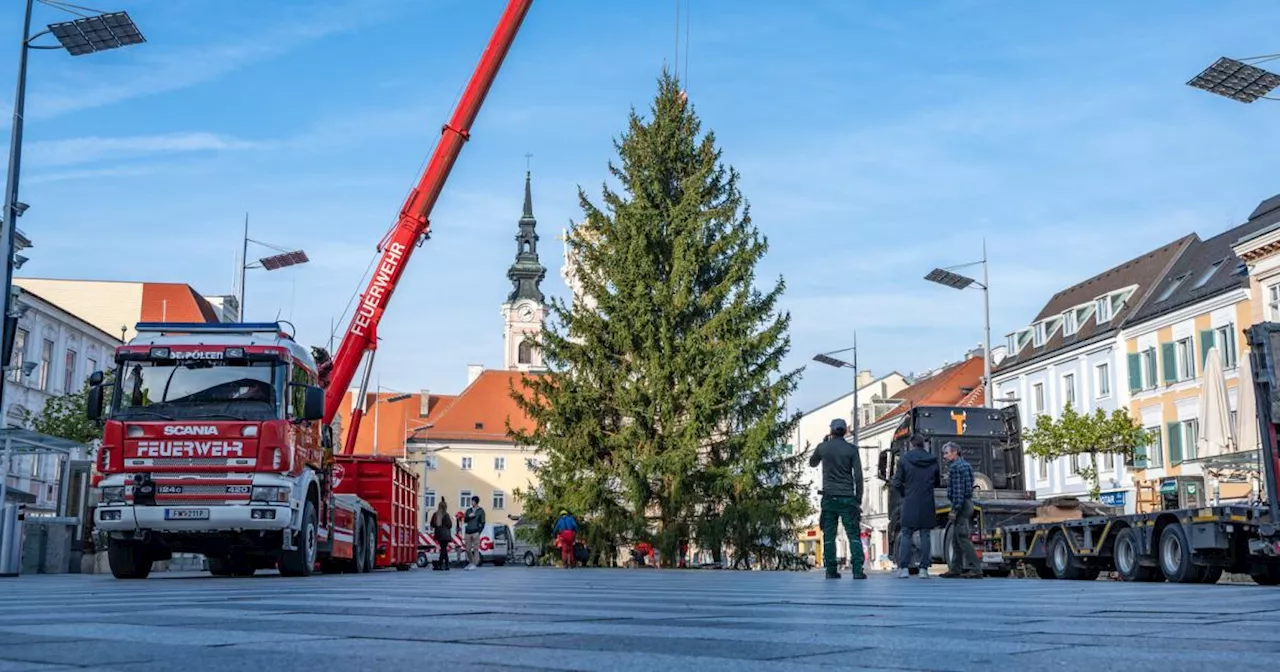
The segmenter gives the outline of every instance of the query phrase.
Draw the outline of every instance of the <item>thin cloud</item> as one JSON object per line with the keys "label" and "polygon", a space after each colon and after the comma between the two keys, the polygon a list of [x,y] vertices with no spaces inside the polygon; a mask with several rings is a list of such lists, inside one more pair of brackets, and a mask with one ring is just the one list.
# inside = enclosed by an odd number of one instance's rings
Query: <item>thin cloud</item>
{"label": "thin cloud", "polygon": [[[245,140],[223,135],[205,132],[192,132],[144,136],[117,137],[113,138],[95,136],[30,143],[24,152],[33,167],[58,167],[94,163],[109,159],[129,159],[148,156],[187,153],[254,149],[268,147],[269,143]],[[111,174],[99,172],[98,175]]]}

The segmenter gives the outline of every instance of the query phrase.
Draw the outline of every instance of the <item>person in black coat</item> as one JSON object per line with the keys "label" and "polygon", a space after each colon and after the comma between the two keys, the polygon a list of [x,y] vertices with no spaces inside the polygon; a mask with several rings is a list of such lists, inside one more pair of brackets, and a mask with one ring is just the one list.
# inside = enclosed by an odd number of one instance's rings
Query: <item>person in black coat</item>
{"label": "person in black coat", "polygon": [[926,450],[924,437],[916,433],[910,440],[910,449],[903,453],[893,476],[892,487],[901,499],[900,514],[900,533],[897,562],[900,578],[908,578],[913,536],[919,536],[918,546],[920,553],[920,578],[928,578],[931,550],[930,532],[936,525],[936,508],[934,490],[941,487],[940,472],[938,458]]}

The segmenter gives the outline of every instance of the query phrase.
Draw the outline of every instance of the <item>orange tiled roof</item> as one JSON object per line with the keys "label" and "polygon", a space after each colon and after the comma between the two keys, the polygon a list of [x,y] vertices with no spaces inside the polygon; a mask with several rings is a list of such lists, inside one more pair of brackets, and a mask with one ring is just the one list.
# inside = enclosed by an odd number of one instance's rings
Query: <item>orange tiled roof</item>
{"label": "orange tiled roof", "polygon": [[143,283],[139,322],[220,322],[212,306],[189,285],[180,283],[148,283]]}
{"label": "orange tiled roof", "polygon": [[985,402],[985,385],[981,383],[970,392],[955,405],[962,407],[982,407]]}
{"label": "orange tiled roof", "polygon": [[[379,394],[367,393],[367,410],[358,433],[354,453],[367,455],[374,454],[375,441],[374,412],[377,414],[377,453],[385,455],[402,455],[406,438],[411,435],[417,438],[436,438],[433,430],[423,430],[413,434],[414,430],[435,422],[457,395],[444,395],[428,394],[429,404],[428,412],[424,417],[421,413],[422,393],[411,393],[408,399],[392,402],[384,400],[398,394],[384,392]],[[343,419],[341,428],[343,435],[340,440],[345,441],[345,434],[348,430],[354,392],[349,390],[343,398],[339,413]],[[377,404],[372,404],[376,398],[385,399]]]}
{"label": "orange tiled roof", "polygon": [[933,405],[946,406],[954,406],[973,393],[964,391],[975,387],[980,383],[983,373],[983,357],[972,357],[965,361],[949,366],[937,374],[914,384],[897,393],[894,397],[902,402],[897,407],[875,419],[874,425],[903,414],[912,407]]}
{"label": "orange tiled roof", "polygon": [[510,395],[510,385],[521,388],[523,378],[530,375],[517,371],[485,370],[450,404],[443,410],[430,433],[431,438],[442,440],[512,443],[506,427],[508,419],[513,428],[519,430],[533,429],[534,422],[516,404]]}

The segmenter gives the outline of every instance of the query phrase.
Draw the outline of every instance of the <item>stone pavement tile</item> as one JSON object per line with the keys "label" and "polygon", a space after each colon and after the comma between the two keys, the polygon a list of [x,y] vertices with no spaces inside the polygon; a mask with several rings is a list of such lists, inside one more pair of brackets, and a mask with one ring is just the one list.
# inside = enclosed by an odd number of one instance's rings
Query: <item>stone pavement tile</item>
{"label": "stone pavement tile", "polygon": [[58,624],[28,626],[0,625],[0,631],[51,636],[76,636],[87,639],[107,640],[119,642],[139,642],[163,644],[181,643],[188,646],[200,646],[223,645],[265,640],[310,640],[318,637],[303,635],[210,629],[174,628],[96,623],[66,623]]}
{"label": "stone pavement tile", "polygon": [[[966,619],[962,625],[967,629],[972,630],[975,636],[984,637],[1012,633],[1054,633],[1078,635],[1124,635],[1128,636],[1159,635],[1171,629],[1170,625],[1145,623],[1137,620],[1096,622],[1090,619],[1067,619],[1055,618],[1042,620],[1000,624]],[[915,626],[904,626],[904,629],[915,631],[931,629],[932,625],[919,625]],[[1184,624],[1179,629],[1190,627]]]}
{"label": "stone pavement tile", "polygon": [[475,665],[492,666],[503,665],[568,670],[623,672],[652,672],[656,670],[682,670],[695,669],[702,672],[812,672],[813,665],[778,661],[767,661],[720,658],[705,656],[684,656],[655,652],[607,652],[573,649],[557,649],[526,647],[396,641],[362,642],[350,640],[323,640],[311,642],[258,643],[229,648],[250,654],[257,651],[305,651],[312,654],[329,654],[337,656],[351,656],[351,664],[367,669],[372,661],[408,661],[420,666],[437,661],[465,661]]}
{"label": "stone pavement tile", "polygon": [[[788,659],[787,662],[815,665],[840,666],[855,669],[862,669],[869,666],[874,667],[895,668],[903,670],[923,670],[941,672],[965,672],[976,669],[1004,669],[1010,654],[1000,653],[957,652],[923,641],[918,641],[919,646],[907,649],[870,648],[844,653],[837,653]],[[1058,647],[1044,647],[1040,649],[1047,654]]]}
{"label": "stone pavement tile", "polygon": [[[1165,637],[1142,637],[1140,642],[1143,647],[1159,650],[1185,650],[1265,652],[1280,653],[1280,641],[1275,640],[1233,639],[1192,639],[1176,636],[1176,633],[1167,633]],[[1083,638],[1077,635],[1039,633],[1014,635],[1013,641],[1050,644],[1061,644],[1077,646],[1093,646],[1132,647],[1136,644],[1133,637],[1093,635]]]}
{"label": "stone pavement tile", "polygon": [[0,672],[66,672],[83,669],[77,667],[17,661],[10,661],[0,660]]}
{"label": "stone pavement tile", "polygon": [[18,645],[77,641],[80,637],[59,637],[40,635],[0,632],[0,645],[19,644]]}
{"label": "stone pavement tile", "polygon": [[807,644],[783,644],[756,641],[685,638],[665,638],[631,635],[621,632],[613,635],[526,635],[496,639],[486,638],[475,642],[481,644],[496,644],[504,646],[611,652],[662,653],[671,655],[766,660],[818,655],[851,651],[849,647]]}
{"label": "stone pavement tile", "polygon": [[[143,663],[163,658],[185,659],[195,649],[176,643],[166,644],[103,640],[84,640],[71,643],[45,643],[26,645],[0,645],[0,660],[71,665],[90,665]],[[173,631],[173,642],[182,642],[181,631]]]}
{"label": "stone pavement tile", "polygon": [[1275,669],[1276,657],[1273,653],[1203,650],[1171,649],[1163,650],[1130,646],[1080,646],[1062,650],[1030,652],[1008,656],[1005,661],[1015,669],[1068,669],[1072,670],[1111,669],[1122,666],[1125,671],[1157,670],[1201,672],[1212,667],[1234,670],[1257,669]]}

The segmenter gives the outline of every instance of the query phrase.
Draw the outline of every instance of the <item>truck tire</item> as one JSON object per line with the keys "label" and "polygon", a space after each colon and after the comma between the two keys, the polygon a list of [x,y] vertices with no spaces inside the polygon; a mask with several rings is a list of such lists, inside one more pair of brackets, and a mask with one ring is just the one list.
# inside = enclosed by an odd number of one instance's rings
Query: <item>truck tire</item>
{"label": "truck tire", "polygon": [[145,546],[141,542],[129,540],[108,539],[108,560],[113,576],[117,579],[146,579],[151,571],[152,563],[150,556]]}
{"label": "truck tire", "polygon": [[1118,534],[1113,553],[1114,566],[1122,581],[1131,582],[1151,582],[1164,579],[1158,568],[1141,565],[1140,543],[1137,531],[1132,528],[1125,528]]}
{"label": "truck tire", "polygon": [[1280,585],[1280,565],[1274,565],[1257,566],[1249,573],[1252,579],[1257,585],[1271,586]]}
{"label": "truck tire", "polygon": [[1158,556],[1161,570],[1167,581],[1174,583],[1199,583],[1204,575],[1204,568],[1197,566],[1193,562],[1191,551],[1184,529],[1180,523],[1174,522],[1165,527],[1160,537]]}
{"label": "truck tire", "polygon": [[279,563],[279,571],[282,576],[297,577],[311,576],[314,572],[317,550],[317,540],[316,511],[314,503],[308,501],[304,508],[300,528],[294,541],[295,549],[291,551],[282,551]]}
{"label": "truck tire", "polygon": [[231,576],[231,571],[227,562],[221,558],[207,556],[208,570],[212,576]]}
{"label": "truck tire", "polygon": [[1225,570],[1221,567],[1217,566],[1209,566],[1203,568],[1204,572],[1202,577],[1200,583],[1211,584],[1217,584]]}
{"label": "truck tire", "polygon": [[[1074,553],[1071,549],[1065,534],[1060,533],[1053,536],[1049,545],[1049,565],[1058,580],[1083,580],[1088,578],[1088,573],[1079,564]],[[1096,579],[1096,574],[1092,577]]]}
{"label": "truck tire", "polygon": [[363,530],[363,542],[360,552],[360,561],[358,571],[361,573],[373,572],[376,560],[376,524],[373,519],[365,516]]}

